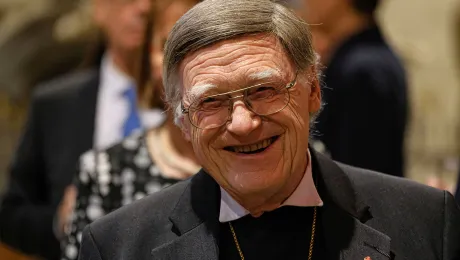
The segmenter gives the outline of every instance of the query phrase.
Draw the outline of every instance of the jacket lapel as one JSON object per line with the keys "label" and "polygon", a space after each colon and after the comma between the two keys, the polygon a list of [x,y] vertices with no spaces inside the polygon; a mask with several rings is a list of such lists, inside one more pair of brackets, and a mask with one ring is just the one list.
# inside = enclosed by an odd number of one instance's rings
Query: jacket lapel
{"label": "jacket lapel", "polygon": [[312,152],[313,171],[318,179],[318,190],[324,202],[324,206],[320,209],[322,229],[328,253],[328,259],[346,260],[365,259],[369,256],[371,260],[384,260],[393,259],[393,255],[390,249],[390,238],[386,235],[364,223],[373,218],[369,207],[359,195],[359,191],[355,189],[350,179],[342,169],[334,162],[319,153]]}
{"label": "jacket lapel", "polygon": [[171,242],[160,247],[153,249],[151,253],[152,255],[152,259],[159,260],[181,260],[185,259],[190,260],[218,260],[217,238],[210,232],[206,224],[202,223],[195,228],[187,232]]}
{"label": "jacket lapel", "polygon": [[207,174],[202,170],[192,178],[190,183],[182,195],[169,218],[173,224],[173,231],[178,237],[170,242],[160,247],[153,249],[151,252],[153,259],[170,260],[180,260],[184,259],[197,260],[217,260],[219,255],[218,246],[219,225],[218,218],[218,214],[220,202],[220,198],[219,185]]}
{"label": "jacket lapel", "polygon": [[325,243],[329,254],[328,259],[335,260],[353,260],[357,259],[361,260],[369,257],[373,260],[387,260],[391,259],[390,244],[390,238],[384,234],[370,227],[363,223],[358,219],[339,208],[332,205],[325,206],[322,210],[322,230],[324,231]]}

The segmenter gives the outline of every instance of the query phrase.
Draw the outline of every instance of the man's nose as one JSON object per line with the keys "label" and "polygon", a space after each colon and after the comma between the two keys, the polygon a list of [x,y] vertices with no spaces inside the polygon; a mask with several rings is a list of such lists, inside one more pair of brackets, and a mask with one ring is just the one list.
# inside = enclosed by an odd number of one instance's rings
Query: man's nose
{"label": "man's nose", "polygon": [[229,124],[227,124],[227,129],[228,131],[240,136],[246,136],[256,129],[261,125],[261,117],[249,110],[246,106],[243,101],[236,101],[233,105],[233,110],[231,115],[231,119]]}

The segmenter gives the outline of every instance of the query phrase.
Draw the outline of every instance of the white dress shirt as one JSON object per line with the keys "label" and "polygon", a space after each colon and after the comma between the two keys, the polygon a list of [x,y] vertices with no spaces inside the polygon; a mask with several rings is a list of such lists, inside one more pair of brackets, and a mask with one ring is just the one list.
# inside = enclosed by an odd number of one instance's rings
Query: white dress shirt
{"label": "white dress shirt", "polygon": [[[124,91],[131,87],[135,87],[135,83],[133,79],[116,67],[110,55],[106,53],[102,59],[100,75],[100,79],[96,110],[96,117],[94,137],[94,148],[99,150],[107,148],[119,142],[123,139],[123,127],[126,120],[129,115],[129,104],[123,95]],[[164,121],[165,117],[161,110],[144,110],[139,112],[142,128],[145,129],[156,127]]]}
{"label": "white dress shirt", "polygon": [[[319,206],[323,206],[323,202],[320,197],[318,193],[313,180],[311,162],[311,158],[309,150],[308,153],[308,164],[304,175],[301,181],[297,187],[291,195],[280,207],[289,205],[291,206],[308,207]],[[220,212],[219,219],[220,223],[233,221],[243,217],[249,214],[249,211],[248,211],[236,201],[221,187],[221,195]]]}

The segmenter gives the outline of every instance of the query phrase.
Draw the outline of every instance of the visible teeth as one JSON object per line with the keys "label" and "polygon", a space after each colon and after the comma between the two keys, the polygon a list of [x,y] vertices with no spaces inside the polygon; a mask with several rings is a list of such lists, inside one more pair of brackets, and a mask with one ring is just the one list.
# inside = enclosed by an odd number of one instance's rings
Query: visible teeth
{"label": "visible teeth", "polygon": [[239,153],[245,152],[243,153],[251,152],[268,147],[272,142],[272,139],[267,139],[255,144],[242,146],[238,146],[232,147],[232,150]]}
{"label": "visible teeth", "polygon": [[262,143],[258,143],[257,146],[257,150],[260,149],[264,148],[263,147],[263,141]]}
{"label": "visible teeth", "polygon": [[266,147],[270,145],[271,141],[271,139],[266,139],[265,141],[264,139],[263,146],[264,147]]}

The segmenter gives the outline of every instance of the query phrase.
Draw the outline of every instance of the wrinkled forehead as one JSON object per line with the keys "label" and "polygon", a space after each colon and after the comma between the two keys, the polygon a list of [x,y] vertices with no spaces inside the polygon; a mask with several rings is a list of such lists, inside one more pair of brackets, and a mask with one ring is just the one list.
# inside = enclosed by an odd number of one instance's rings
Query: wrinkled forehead
{"label": "wrinkled forehead", "polygon": [[257,35],[243,36],[238,38],[222,41],[194,52],[186,56],[179,66],[179,74],[182,85],[182,93],[191,96],[201,96],[210,92],[219,93],[230,91],[255,84],[261,83],[261,81],[290,81],[295,72],[293,63],[286,53],[284,49],[275,36],[264,34]]}

